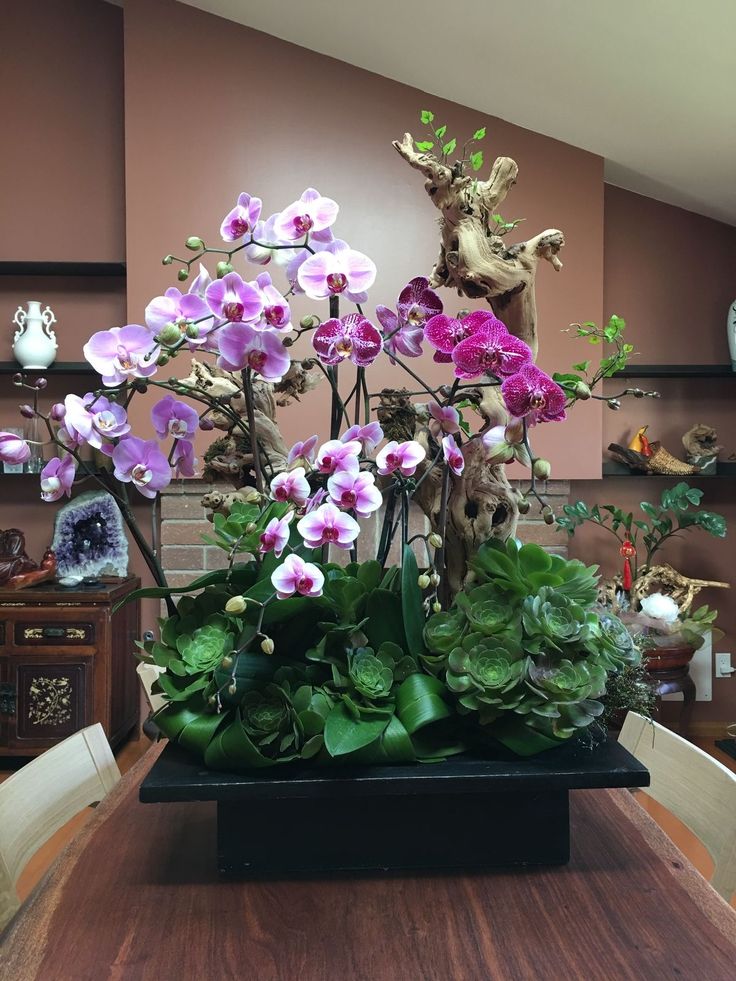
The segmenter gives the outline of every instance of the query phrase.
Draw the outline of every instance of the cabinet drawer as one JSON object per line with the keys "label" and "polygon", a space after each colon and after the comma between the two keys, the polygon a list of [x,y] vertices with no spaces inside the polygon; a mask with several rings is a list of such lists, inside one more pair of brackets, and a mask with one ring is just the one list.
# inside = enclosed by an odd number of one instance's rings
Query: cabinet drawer
{"label": "cabinet drawer", "polygon": [[33,646],[43,647],[54,646],[89,646],[95,643],[95,628],[93,623],[78,623],[72,624],[51,621],[42,623],[28,621],[17,621],[14,626],[14,641],[16,647]]}
{"label": "cabinet drawer", "polygon": [[6,745],[11,751],[52,745],[93,721],[93,697],[94,675],[93,660],[88,657],[66,663],[34,662],[11,665],[7,673],[5,708]]}

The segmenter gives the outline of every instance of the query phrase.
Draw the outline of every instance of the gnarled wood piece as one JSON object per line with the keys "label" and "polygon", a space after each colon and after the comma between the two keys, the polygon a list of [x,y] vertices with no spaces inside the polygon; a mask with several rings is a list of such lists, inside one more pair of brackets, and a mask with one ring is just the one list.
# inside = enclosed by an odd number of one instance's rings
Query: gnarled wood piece
{"label": "gnarled wood piece", "polygon": [[493,214],[515,182],[518,171],[516,163],[508,157],[497,157],[487,181],[481,181],[464,173],[460,164],[450,167],[440,162],[433,154],[416,152],[412,135],[407,132],[401,141],[393,141],[394,146],[403,159],[425,176],[425,189],[442,216],[440,253],[431,276],[432,285],[454,287],[460,295],[486,299],[497,316],[503,320],[510,332],[526,342],[537,353],[537,319],[534,289],[537,266],[541,259],[548,260],[556,271],[563,266],[557,254],[564,244],[564,234],[556,229],[547,229],[528,241],[507,247],[502,237],[494,233]]}

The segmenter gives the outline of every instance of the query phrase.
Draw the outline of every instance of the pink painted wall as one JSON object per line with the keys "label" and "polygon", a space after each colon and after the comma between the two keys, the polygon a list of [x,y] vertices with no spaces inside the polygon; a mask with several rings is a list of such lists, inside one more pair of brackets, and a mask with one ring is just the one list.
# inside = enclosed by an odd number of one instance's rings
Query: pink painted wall
{"label": "pink painted wall", "polygon": [[[726,310],[736,294],[736,228],[611,186],[605,186],[604,304],[607,311],[614,311],[626,318],[629,340],[634,343],[641,363],[728,363],[725,326]],[[717,427],[725,460],[736,451],[736,376],[722,379],[676,380],[661,379],[630,383],[661,391],[661,400],[627,400],[619,412],[605,411],[603,421],[604,447],[612,441],[626,445],[640,426],[649,423],[648,435],[682,458],[681,436],[697,421]],[[663,559],[685,574],[706,579],[733,581],[733,538],[736,534],[736,478],[692,478],[689,482],[705,491],[703,506],[726,516],[731,531],[725,541],[696,532],[668,542],[663,550]],[[591,503],[609,503],[638,512],[641,500],[657,500],[672,480],[624,478],[575,482],[570,495]],[[599,564],[606,575],[616,571],[621,563],[612,536],[592,528],[579,531],[571,543],[571,554]],[[736,681],[714,680],[714,702],[697,702],[694,721],[736,720]],[[717,642],[716,650],[736,652],[736,599],[732,591],[709,590],[698,597],[720,611],[719,622],[726,636]],[[620,389],[620,383],[609,382],[609,392]]]}
{"label": "pink painted wall", "polygon": [[[397,156],[390,142],[416,123],[419,109],[430,105],[455,133],[471,133],[480,124],[488,124],[487,154],[509,154],[519,163],[520,178],[503,209],[505,214],[525,217],[524,234],[531,235],[548,227],[561,227],[568,238],[559,275],[545,264],[538,279],[542,365],[550,369],[569,365],[580,357],[580,347],[559,331],[574,320],[602,318],[603,203],[601,158],[496,119],[480,118],[477,112],[431,97],[409,87],[168,0],[128,0],[125,13],[126,154],[129,315],[135,320],[150,297],[175,281],[175,267],[161,269],[160,258],[179,249],[191,233],[217,242],[219,223],[242,189],[263,197],[266,215],[282,208],[311,184],[341,203],[336,232],[375,260],[380,271],[369,304],[390,303],[410,277],[430,271],[438,246],[436,214],[423,189],[423,179]],[[593,403],[578,410],[568,426],[540,428],[539,446],[555,463],[556,477],[595,476],[599,473],[600,408]],[[283,417],[283,429],[293,438],[324,430],[327,390],[322,390]],[[383,361],[371,373],[371,391],[388,384],[403,384],[406,376]],[[446,306],[453,312],[468,303],[443,290]],[[445,380],[427,356],[421,364],[430,379]],[[300,301],[294,305],[299,315],[315,307]]]}

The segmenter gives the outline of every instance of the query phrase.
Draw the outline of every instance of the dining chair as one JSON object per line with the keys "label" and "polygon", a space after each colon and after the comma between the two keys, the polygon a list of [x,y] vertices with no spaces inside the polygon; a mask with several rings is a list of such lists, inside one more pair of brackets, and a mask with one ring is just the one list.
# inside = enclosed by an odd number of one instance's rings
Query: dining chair
{"label": "dining chair", "polygon": [[152,693],[152,688],[159,675],[166,669],[156,665],[141,661],[136,668],[138,674],[151,710],[155,712],[168,702],[162,694]]}
{"label": "dining chair", "polygon": [[15,886],[25,866],[36,851],[59,829],[87,806],[101,801],[120,779],[120,773],[102,726],[98,723],[79,731],[37,757],[0,784],[0,931],[20,906]]}
{"label": "dining chair", "polygon": [[715,867],[710,885],[728,902],[736,889],[736,774],[705,752],[674,732],[634,712],[628,712],[618,741],[650,771],[651,781],[645,792],[666,808],[699,838],[713,859]]}

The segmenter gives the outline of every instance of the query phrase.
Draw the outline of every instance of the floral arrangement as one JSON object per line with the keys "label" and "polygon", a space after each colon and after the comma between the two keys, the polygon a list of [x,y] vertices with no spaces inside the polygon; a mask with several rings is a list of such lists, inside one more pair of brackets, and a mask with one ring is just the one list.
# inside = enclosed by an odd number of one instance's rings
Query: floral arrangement
{"label": "floral arrangement", "polygon": [[[162,731],[217,768],[264,767],[300,759],[401,762],[438,759],[493,740],[523,755],[560,744],[600,717],[607,678],[638,657],[618,619],[597,609],[595,569],[549,555],[535,545],[516,546],[513,536],[517,514],[537,502],[548,524],[554,520],[537,483],[550,475],[550,463],[535,456],[530,438],[534,426],[562,421],[574,400],[595,397],[590,386],[620,367],[620,356],[591,376],[562,375],[559,383],[534,365],[534,351],[489,310],[447,312],[431,281],[420,275],[408,282],[392,308],[378,305],[371,319],[364,310],[377,270],[372,260],[332,234],[339,205],[310,187],[295,202],[265,219],[259,198],[243,192],[219,225],[224,246],[208,247],[198,235],[185,241],[190,257],[165,256],[164,265],[178,264],[178,282],[146,306],[143,323],[98,331],[84,346],[85,357],[102,378],[102,388],[40,410],[35,399],[20,412],[43,421],[57,453],[42,469],[41,496],[57,502],[88,472],[80,451],[91,446],[103,460],[101,481],[113,495],[157,583],[136,595],[166,599],[170,615],[160,621],[160,639],[143,644],[141,656],[162,669],[157,686],[168,702],[155,718]],[[195,474],[194,435],[199,430],[221,433],[204,454],[205,474],[229,477],[237,489],[213,518],[211,541],[227,552],[228,566],[176,589],[167,587],[154,540],[148,542],[135,521],[128,494],[132,489],[154,502],[171,480]],[[322,378],[331,391],[329,428],[287,447],[275,422],[275,408],[305,397]],[[412,389],[370,391],[366,372],[383,357],[404,368]],[[129,402],[147,392],[158,393],[150,414],[153,434],[134,435],[128,418]],[[447,369],[447,383],[432,386],[409,363],[426,352]],[[530,468],[529,488],[521,494],[504,480],[502,464],[514,458]],[[294,323],[289,299],[299,294],[328,306],[326,319],[311,314]],[[0,437],[0,458],[19,463],[31,452],[28,443],[4,432]],[[464,483],[471,467],[503,492],[480,519],[485,490]],[[578,329],[586,338],[619,342],[624,323],[615,318],[601,331],[589,324]],[[418,501],[430,518],[430,531],[409,537],[409,508]],[[358,562],[358,540],[381,517],[371,556]],[[197,356],[187,377],[170,376],[170,363],[186,352]],[[450,544],[470,524],[481,538],[469,553]],[[252,280],[233,268],[236,256],[263,268]],[[281,291],[265,267],[281,267],[287,286]],[[499,235],[516,225],[492,216]],[[401,565],[387,562],[395,540]],[[216,259],[214,279],[201,262]]]}

